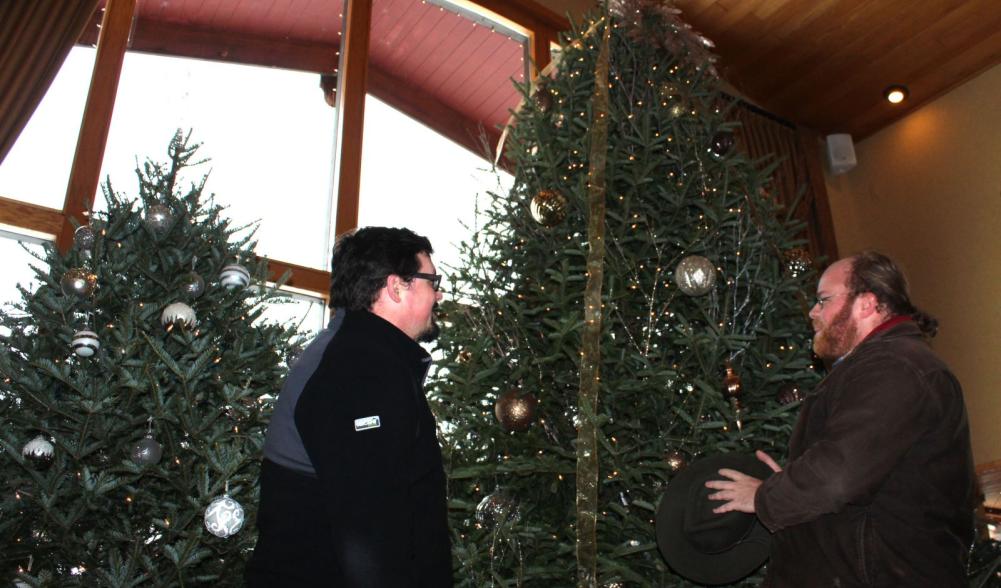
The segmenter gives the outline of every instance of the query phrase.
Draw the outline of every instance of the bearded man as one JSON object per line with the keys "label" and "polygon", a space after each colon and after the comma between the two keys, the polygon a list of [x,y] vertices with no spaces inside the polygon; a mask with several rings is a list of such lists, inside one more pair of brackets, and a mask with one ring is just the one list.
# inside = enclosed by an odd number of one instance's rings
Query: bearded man
{"label": "bearded man", "polygon": [[974,472],[966,410],[959,382],[926,342],[937,332],[937,321],[911,304],[905,277],[893,261],[880,253],[870,251],[833,263],[821,277],[812,311],[815,354],[834,363],[826,377],[803,404],[789,445],[789,462],[783,469],[760,450],[757,456],[776,472],[764,481],[727,469],[720,470],[721,479],[705,483],[716,491],[708,497],[722,502],[715,512],[737,511],[754,513],[773,534],[771,556],[765,585],[775,587],[941,587],[966,585],[966,558],[974,535],[973,516]]}
{"label": "bearded man", "polygon": [[452,566],[446,504],[446,484],[435,420],[422,388],[432,358],[417,342],[433,340],[439,331],[433,312],[442,296],[429,240],[403,228],[366,227],[337,239],[332,258],[330,306],[336,309],[334,320],[310,344],[292,366],[276,405],[263,448],[257,546],[245,573],[248,587],[439,588],[452,586]]}

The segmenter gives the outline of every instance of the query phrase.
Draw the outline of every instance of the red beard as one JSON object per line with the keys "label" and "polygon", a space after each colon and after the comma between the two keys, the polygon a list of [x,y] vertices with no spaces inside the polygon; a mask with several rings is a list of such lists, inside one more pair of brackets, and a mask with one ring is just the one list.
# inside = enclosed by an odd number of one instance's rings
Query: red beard
{"label": "red beard", "polygon": [[852,350],[857,340],[858,332],[857,326],[852,320],[851,316],[854,297],[850,297],[843,303],[843,307],[831,320],[826,327],[816,319],[813,324],[815,332],[813,342],[813,350],[820,358],[834,360],[840,358]]}

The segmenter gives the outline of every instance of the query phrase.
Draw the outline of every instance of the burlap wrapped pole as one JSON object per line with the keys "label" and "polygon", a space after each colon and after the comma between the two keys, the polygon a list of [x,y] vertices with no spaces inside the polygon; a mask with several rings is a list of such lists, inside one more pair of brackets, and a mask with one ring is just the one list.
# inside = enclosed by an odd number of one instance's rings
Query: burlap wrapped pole
{"label": "burlap wrapped pole", "polygon": [[604,239],[605,228],[606,166],[608,142],[609,90],[608,86],[611,27],[610,16],[606,13],[595,73],[592,128],[589,161],[588,203],[589,207],[588,232],[587,280],[584,297],[584,314],[585,322],[582,340],[579,399],[578,404],[581,420],[577,440],[576,499],[578,588],[593,588],[597,586],[597,546],[596,527],[598,504],[598,446],[596,417],[600,385],[599,381],[600,351],[602,324],[602,290],[605,246]]}

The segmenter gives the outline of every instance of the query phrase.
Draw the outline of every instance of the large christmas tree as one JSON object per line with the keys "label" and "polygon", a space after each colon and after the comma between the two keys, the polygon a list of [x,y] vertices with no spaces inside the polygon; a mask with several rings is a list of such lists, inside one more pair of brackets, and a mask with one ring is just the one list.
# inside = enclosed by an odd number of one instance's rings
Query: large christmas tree
{"label": "large christmas tree", "polygon": [[465,247],[466,262],[452,278],[456,302],[448,306],[440,345],[443,355],[434,392],[449,476],[458,586],[688,586],[665,565],[655,541],[655,510],[666,484],[689,463],[706,455],[762,448],[781,459],[800,399],[818,380],[811,350],[807,311],[815,277],[801,240],[803,227],[787,219],[790,211],[769,194],[769,162],[749,161],[735,144],[735,126],[704,40],[685,26],[663,1],[622,2],[571,32],[561,45],[559,65],[533,88],[524,87],[525,101],[509,130],[504,152],[516,175],[512,192],[492,198],[482,230]]}
{"label": "large christmas tree", "polygon": [[132,586],[241,585],[243,563],[253,545],[260,449],[272,398],[279,391],[287,354],[297,341],[290,329],[258,320],[274,291],[263,286],[268,268],[253,255],[252,231],[232,226],[203,190],[206,179],[185,185],[180,174],[195,163],[195,146],[179,133],[170,143],[165,165],[148,161],[138,171],[139,199],[125,197],[104,185],[107,210],[92,214],[90,224],[77,230],[74,249],[64,255],[50,247],[37,274],[41,286],[1,313],[2,337],[0,351],[0,581],[50,586]]}

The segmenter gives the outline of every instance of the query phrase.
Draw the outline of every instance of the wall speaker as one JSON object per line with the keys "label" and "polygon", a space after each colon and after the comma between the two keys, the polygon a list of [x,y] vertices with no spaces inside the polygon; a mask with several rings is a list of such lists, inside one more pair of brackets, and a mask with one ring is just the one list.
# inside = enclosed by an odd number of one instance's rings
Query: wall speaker
{"label": "wall speaker", "polygon": [[854,168],[857,164],[852,138],[850,134],[840,133],[842,134],[831,134],[826,136],[826,152],[829,168],[832,174],[837,175],[845,173]]}

